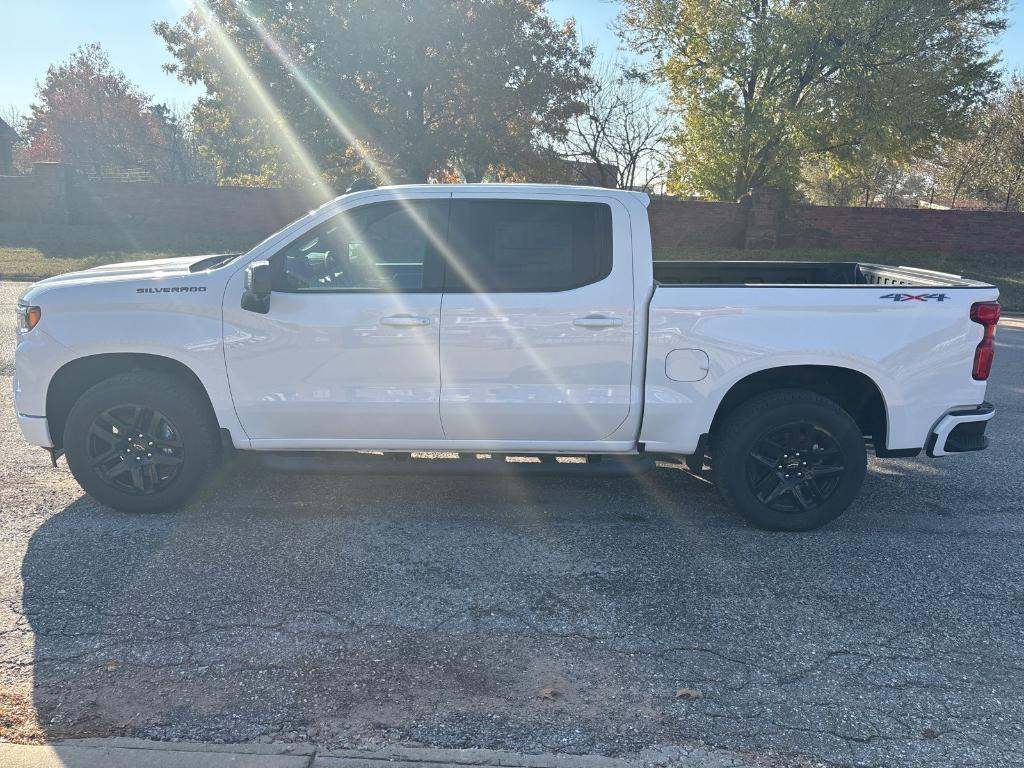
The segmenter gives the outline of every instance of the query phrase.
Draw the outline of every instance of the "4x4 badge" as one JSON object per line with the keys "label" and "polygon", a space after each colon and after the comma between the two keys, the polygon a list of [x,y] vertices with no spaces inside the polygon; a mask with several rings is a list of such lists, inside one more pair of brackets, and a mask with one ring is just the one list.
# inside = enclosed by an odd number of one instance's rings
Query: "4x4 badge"
{"label": "4x4 badge", "polygon": [[941,302],[949,298],[948,294],[940,293],[912,294],[905,293],[891,293],[880,296],[881,299],[890,299],[895,302],[918,301],[926,302],[933,299]]}

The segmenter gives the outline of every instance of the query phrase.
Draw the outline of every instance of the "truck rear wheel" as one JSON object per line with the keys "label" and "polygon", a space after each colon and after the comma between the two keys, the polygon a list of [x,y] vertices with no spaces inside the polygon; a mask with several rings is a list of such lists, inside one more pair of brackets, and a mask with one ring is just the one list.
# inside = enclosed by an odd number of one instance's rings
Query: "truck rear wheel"
{"label": "truck rear wheel", "polygon": [[87,493],[103,504],[126,512],[156,512],[179,507],[200,487],[217,453],[219,435],[208,405],[190,384],[150,371],[132,371],[102,381],[85,392],[71,409],[64,431],[64,449],[72,474]]}
{"label": "truck rear wheel", "polygon": [[755,397],[731,413],[719,429],[715,445],[715,478],[721,494],[749,523],[762,528],[781,531],[807,531],[823,526],[843,513],[858,494],[866,472],[866,451],[861,431],[851,416],[834,402],[818,394],[803,390],[776,390]]}

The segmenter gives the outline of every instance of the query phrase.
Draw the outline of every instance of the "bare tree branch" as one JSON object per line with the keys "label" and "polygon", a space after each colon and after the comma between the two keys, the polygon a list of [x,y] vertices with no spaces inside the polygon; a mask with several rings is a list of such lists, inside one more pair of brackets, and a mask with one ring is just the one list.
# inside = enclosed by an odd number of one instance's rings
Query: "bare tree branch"
{"label": "bare tree branch", "polygon": [[618,62],[608,61],[596,65],[591,73],[591,83],[582,98],[586,111],[570,119],[567,136],[552,148],[563,159],[593,165],[601,185],[652,191],[661,184],[670,123],[659,103],[660,99],[656,89],[642,78],[630,72]]}

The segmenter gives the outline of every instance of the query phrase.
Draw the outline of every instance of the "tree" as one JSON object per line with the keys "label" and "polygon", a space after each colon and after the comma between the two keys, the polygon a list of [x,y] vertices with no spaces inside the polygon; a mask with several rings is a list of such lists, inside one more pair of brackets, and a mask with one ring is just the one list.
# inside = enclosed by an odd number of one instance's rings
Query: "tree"
{"label": "tree", "polygon": [[168,68],[186,82],[201,82],[207,87],[192,116],[223,180],[246,175],[276,182],[316,173],[337,184],[346,183],[361,165],[386,178],[416,181],[454,172],[476,181],[496,165],[513,166],[531,156],[538,137],[564,135],[566,120],[582,108],[579,102],[592,52],[579,46],[572,22],[559,26],[545,13],[542,0],[341,0],[329,4],[277,0],[207,0],[175,25],[159,24],[154,27],[178,61]]}
{"label": "tree", "polygon": [[214,183],[216,179],[215,169],[203,153],[196,135],[190,112],[179,108],[173,108],[161,104],[153,107],[152,112],[156,116],[160,137],[160,155],[157,166],[161,178],[186,183]]}
{"label": "tree", "polygon": [[553,149],[561,157],[591,165],[595,170],[601,186],[651,189],[660,177],[669,127],[668,120],[660,110],[655,89],[638,73],[629,72],[616,62],[607,62],[594,68],[582,96],[585,111],[571,116],[565,138]]}
{"label": "tree", "polygon": [[994,209],[1019,210],[1024,196],[1024,76],[1016,74],[1010,77],[1000,91],[974,118],[971,131],[967,137],[944,142],[940,148],[934,167],[935,186],[943,202],[954,208],[965,198],[979,200]]}
{"label": "tree", "polygon": [[1010,78],[995,107],[992,136],[995,145],[994,160],[991,189],[1000,193],[996,201],[1005,211],[1020,210],[1024,201],[1024,75],[1017,73]]}
{"label": "tree", "polygon": [[972,121],[972,129],[963,137],[956,137],[943,143],[933,165],[936,188],[942,203],[954,208],[962,198],[975,196],[983,188],[988,177],[992,148],[993,115],[990,109],[979,112]]}
{"label": "tree", "polygon": [[64,62],[50,67],[39,89],[26,124],[28,140],[27,156],[32,161],[47,160],[69,162],[93,174],[102,174],[108,170],[143,167],[154,168],[162,152],[161,115],[154,111],[151,98],[130,82],[124,74],[113,69],[108,56],[99,44],[89,44],[79,48]]}
{"label": "tree", "polygon": [[[17,134],[20,139],[25,136],[27,119],[23,110],[12,104],[0,108],[0,118]],[[28,158],[24,140],[14,141],[11,151],[12,170],[17,174],[25,174],[31,171],[31,162]]]}
{"label": "tree", "polygon": [[816,205],[882,207],[915,207],[920,199],[927,196],[931,180],[919,163],[897,162],[876,155],[860,154],[841,164],[826,156],[816,156],[802,167],[799,191],[808,202]]}
{"label": "tree", "polygon": [[679,192],[735,200],[753,186],[770,185],[793,191],[798,181],[802,164],[811,154],[828,155],[844,162],[859,150],[897,162],[932,150],[942,138],[963,133],[965,117],[996,86],[995,57],[986,50],[1005,25],[1003,0],[665,0],[626,0],[619,26],[636,50],[656,54],[658,72],[669,81],[670,97],[682,120],[673,142],[677,155],[669,183]]}

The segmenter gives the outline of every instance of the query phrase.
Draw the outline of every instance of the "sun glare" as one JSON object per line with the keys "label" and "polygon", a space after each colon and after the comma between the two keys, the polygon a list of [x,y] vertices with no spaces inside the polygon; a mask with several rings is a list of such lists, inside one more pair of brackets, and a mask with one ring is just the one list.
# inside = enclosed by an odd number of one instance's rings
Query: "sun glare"
{"label": "sun glare", "polygon": [[[274,128],[283,143],[306,174],[315,179],[319,191],[327,198],[334,195],[323,181],[318,166],[305,149],[241,53],[231,40],[204,0],[194,0],[194,4],[224,55],[241,73],[242,84],[248,89],[256,106]],[[367,151],[351,118],[344,115],[344,107],[320,89],[297,61],[250,10],[236,0],[234,4],[270,51],[291,75],[316,107],[321,111],[341,137],[358,152],[373,174],[387,185],[395,182],[381,162]],[[523,334],[521,330],[510,324],[505,327],[514,340],[515,346],[526,354],[537,374],[547,380],[549,386],[565,398],[564,405],[574,410],[582,421],[588,425],[595,439],[607,438],[585,403],[571,402],[571,389]],[[479,285],[447,242],[446,234],[438,231],[414,207],[405,205],[409,215],[435,248],[444,255],[447,262],[484,303],[483,312],[495,316],[508,315]]]}
{"label": "sun glare", "polygon": [[317,204],[335,196],[334,191],[324,182],[320,168],[299,139],[243,55],[234,44],[216,16],[204,0],[193,0],[193,6],[209,31],[215,44],[231,67],[225,67],[224,75],[233,78],[248,92],[252,106],[266,121],[277,137],[288,158],[310,184]]}
{"label": "sun glare", "polygon": [[350,116],[343,117],[344,107],[318,87],[314,81],[302,68],[296,60],[259,20],[242,4],[236,1],[235,5],[274,56],[285,67],[305,93],[328,120],[337,133],[355,149],[369,168],[371,173],[386,184],[394,183],[386,168],[366,150],[364,143],[360,141],[358,131],[350,124],[354,122]]}

